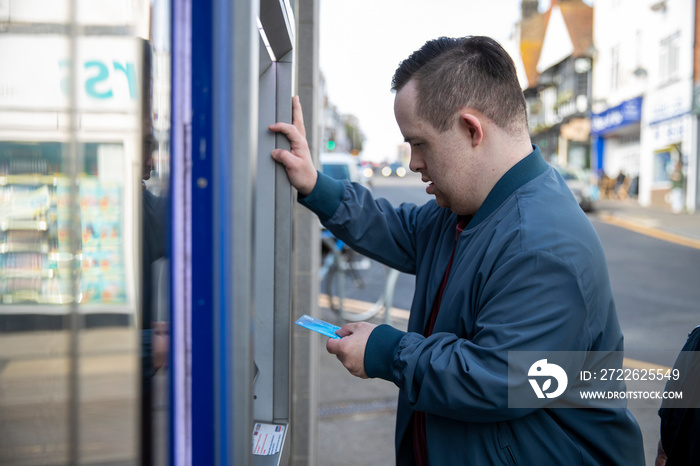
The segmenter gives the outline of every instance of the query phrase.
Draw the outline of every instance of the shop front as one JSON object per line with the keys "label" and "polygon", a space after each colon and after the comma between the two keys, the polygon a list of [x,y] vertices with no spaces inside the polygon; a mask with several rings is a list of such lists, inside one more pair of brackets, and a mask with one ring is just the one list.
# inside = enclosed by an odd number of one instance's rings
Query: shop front
{"label": "shop front", "polygon": [[594,149],[592,166],[598,173],[600,177],[616,178],[621,175],[629,179],[629,186],[636,185],[635,179],[639,176],[640,166],[640,153],[642,97],[640,96],[621,103],[602,112],[592,115],[591,122],[591,136]]}
{"label": "shop front", "polygon": [[688,196],[688,192],[694,192],[695,176],[687,176],[695,171],[694,130],[693,125],[694,119],[690,112],[692,97],[692,89],[689,82],[681,81],[650,94],[645,100],[642,139],[642,154],[640,178],[640,201],[642,205],[670,208],[678,212],[695,209],[694,196]]}

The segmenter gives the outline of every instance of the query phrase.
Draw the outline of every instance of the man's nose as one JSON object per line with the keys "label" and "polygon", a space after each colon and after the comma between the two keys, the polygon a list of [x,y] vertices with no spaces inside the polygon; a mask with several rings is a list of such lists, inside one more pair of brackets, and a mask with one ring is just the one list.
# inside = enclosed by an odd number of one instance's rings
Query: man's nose
{"label": "man's nose", "polygon": [[423,165],[422,161],[419,156],[412,151],[410,155],[409,168],[412,172],[418,173],[423,167]]}

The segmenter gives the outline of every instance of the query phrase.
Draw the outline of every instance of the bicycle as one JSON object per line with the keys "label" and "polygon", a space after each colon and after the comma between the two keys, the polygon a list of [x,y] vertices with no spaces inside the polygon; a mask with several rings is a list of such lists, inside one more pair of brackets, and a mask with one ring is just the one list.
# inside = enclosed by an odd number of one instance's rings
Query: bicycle
{"label": "bicycle", "polygon": [[322,245],[322,265],[319,271],[319,279],[324,286],[324,290],[329,300],[329,308],[337,314],[344,321],[354,322],[367,320],[376,316],[384,309],[384,323],[391,324],[390,310],[392,306],[395,286],[399,275],[397,270],[384,266],[385,278],[384,289],[378,300],[374,303],[370,309],[360,313],[348,311],[345,306],[346,288],[346,276],[350,274],[358,288],[364,288],[364,282],[358,271],[369,267],[369,259],[359,254],[353,250],[342,241],[336,238],[328,230],[323,230],[321,235]]}

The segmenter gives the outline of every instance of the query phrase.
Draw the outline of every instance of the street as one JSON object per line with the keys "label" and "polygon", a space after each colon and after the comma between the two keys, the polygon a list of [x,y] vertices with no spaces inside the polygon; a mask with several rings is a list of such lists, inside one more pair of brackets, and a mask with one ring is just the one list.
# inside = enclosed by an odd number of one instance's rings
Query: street
{"label": "street", "polygon": [[[700,301],[700,290],[697,280],[700,275],[700,250],[669,243],[597,221],[593,214],[591,218],[604,246],[619,316],[625,337],[625,350],[631,355],[649,350],[668,351],[676,354],[681,348],[689,331],[700,324],[698,305]],[[673,365],[673,360],[655,361],[667,365]]]}
{"label": "street", "polygon": [[[700,289],[696,282],[700,274],[700,249],[679,245],[657,239],[604,222],[606,215],[611,207],[604,201],[589,216],[600,237],[607,257],[610,276],[621,326],[625,337],[625,357],[631,360],[650,363],[656,367],[671,367],[690,330],[700,324],[698,308]],[[375,179],[373,185],[374,196],[385,197],[395,205],[401,202],[423,203],[431,198],[425,192],[425,186],[415,174],[409,173],[406,178],[400,179],[395,177]],[[372,393],[365,392],[364,406],[370,401],[381,407],[374,411],[371,407],[360,409],[363,423],[374,413],[383,425],[381,432],[374,431],[373,439],[389,436],[381,450],[387,455],[391,454],[393,435],[390,419],[392,414],[390,400],[396,388],[383,381],[369,381],[377,386]],[[653,465],[659,433],[658,400],[630,400],[629,407],[643,431],[647,465]],[[382,292],[384,269],[375,263],[369,269],[360,272],[364,287],[358,288],[348,279],[348,297],[360,301],[374,302]],[[391,322],[400,328],[405,326],[406,313],[400,311],[410,309],[414,283],[411,275],[399,274],[393,305],[397,310]],[[663,390],[664,382],[630,382],[627,390]],[[355,393],[354,398],[362,399],[361,391],[352,392],[356,382],[351,376],[337,372],[349,392]],[[342,396],[336,392],[334,397],[324,399],[328,410],[342,404]],[[321,362],[336,371],[340,363],[324,355]],[[324,309],[322,317],[338,322],[337,316],[330,311]],[[322,424],[343,414],[326,414],[328,420],[321,419]],[[363,442],[351,442],[349,453]],[[384,316],[380,315],[371,322],[382,323]],[[348,409],[347,416],[356,416],[359,412]],[[331,464],[345,464],[336,456]],[[324,435],[321,431],[320,444],[323,453]]]}

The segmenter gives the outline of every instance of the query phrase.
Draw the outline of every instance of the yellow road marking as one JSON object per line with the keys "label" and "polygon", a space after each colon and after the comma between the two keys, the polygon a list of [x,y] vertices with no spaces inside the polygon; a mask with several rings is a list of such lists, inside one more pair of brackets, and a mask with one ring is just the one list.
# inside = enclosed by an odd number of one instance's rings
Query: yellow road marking
{"label": "yellow road marking", "polygon": [[[348,298],[344,298],[343,303],[344,310],[348,312],[359,314],[366,312],[374,306],[374,303]],[[408,310],[392,307],[390,311],[390,316],[398,318],[408,320],[410,312]],[[319,306],[326,308],[330,307],[329,295],[320,293],[318,302]],[[379,311],[378,316],[383,316],[383,311]]]}
{"label": "yellow road marking", "polygon": [[623,367],[634,369],[645,369],[649,371],[656,371],[660,370],[664,372],[670,371],[672,368],[667,366],[659,365],[652,363],[633,359],[629,358],[623,358]]}
{"label": "yellow road marking", "polygon": [[598,214],[597,218],[605,223],[623,228],[651,237],[676,244],[693,248],[700,249],[700,240],[684,237],[684,236],[668,232],[655,228],[647,226],[635,221],[623,219],[609,214]]}

